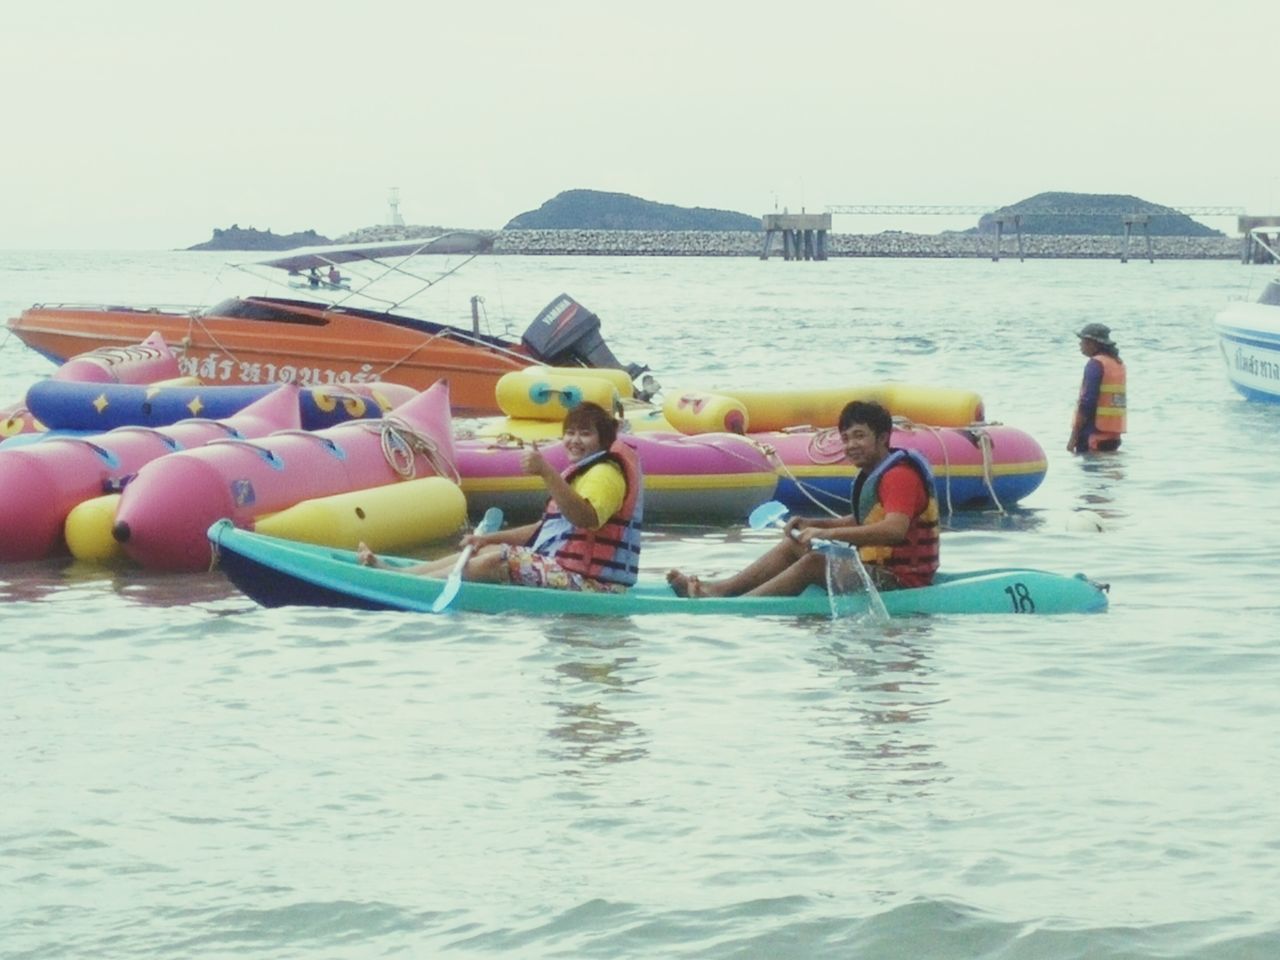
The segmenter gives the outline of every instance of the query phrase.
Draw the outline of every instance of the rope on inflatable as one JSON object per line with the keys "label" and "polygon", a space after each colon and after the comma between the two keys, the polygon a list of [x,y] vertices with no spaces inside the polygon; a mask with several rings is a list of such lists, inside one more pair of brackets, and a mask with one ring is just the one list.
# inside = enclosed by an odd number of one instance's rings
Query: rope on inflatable
{"label": "rope on inflatable", "polygon": [[750,447],[770,461],[777,454],[771,446],[739,434],[721,434],[713,439],[704,439],[705,435],[682,435],[677,438],[672,438],[676,443],[708,449],[751,466],[758,466],[757,461],[741,452],[726,445],[726,439],[730,445],[740,443]]}
{"label": "rope on inflatable", "polygon": [[983,455],[983,475],[985,484],[998,511],[1002,514],[1007,513],[995,492],[993,470],[993,441],[983,424],[972,431],[978,434],[978,443]]}
{"label": "rope on inflatable", "polygon": [[404,480],[413,479],[417,472],[416,455],[423,455],[438,476],[449,478],[455,483],[460,483],[461,477],[456,465],[445,456],[435,440],[419,432],[406,422],[394,417],[385,417],[375,423],[365,421],[361,425],[364,430],[378,430],[383,455],[395,473]]}
{"label": "rope on inflatable", "polygon": [[523,449],[525,445],[524,439],[510,432],[503,432],[494,437],[489,444],[489,449]]}
{"label": "rope on inflatable", "polygon": [[922,429],[932,433],[937,441],[942,451],[945,474],[945,481],[944,485],[946,508],[946,518],[949,525],[953,514],[951,471],[949,456],[945,440],[945,435],[939,427],[927,424],[918,424],[905,417],[893,417],[894,426],[906,430]]}
{"label": "rope on inflatable", "polygon": [[[1003,514],[1007,513],[996,492],[994,482],[994,442],[986,428],[997,424],[983,421],[970,423],[964,430],[982,454],[983,480],[987,491],[998,512]],[[947,471],[946,493],[948,522],[952,513],[950,470],[949,457],[942,428],[921,424],[915,424],[903,418],[895,418],[895,425],[899,424],[899,419],[907,430],[919,428],[933,432],[942,448],[945,467]]]}
{"label": "rope on inflatable", "polygon": [[810,461],[816,464],[828,464],[840,462],[846,458],[844,447],[836,428],[826,427],[814,431],[809,441],[807,451]]}
{"label": "rope on inflatable", "polygon": [[[808,484],[796,476],[778,454],[776,448],[771,445],[747,438],[774,466],[776,472],[788,479],[795,485],[796,489],[818,508],[823,511],[829,516],[834,517],[843,515],[817,498]],[[810,439],[811,460],[813,457],[812,451],[815,440]],[[819,492],[825,495],[824,490]]]}
{"label": "rope on inflatable", "polygon": [[[1007,513],[996,492],[994,480],[994,442],[987,428],[996,424],[985,422],[974,422],[965,428],[982,454],[983,481],[992,502],[1000,513]],[[952,473],[945,429],[934,425],[917,423],[905,417],[895,415],[893,422],[895,428],[905,430],[924,430],[933,434],[942,452],[943,486],[947,523],[951,521],[954,511],[952,492]],[[833,447],[832,440],[839,435],[835,428],[828,427],[814,431],[808,445],[809,460],[816,464],[832,464],[844,458],[843,446]],[[751,441],[774,465],[777,471],[791,481],[802,494],[817,507],[833,516],[838,515],[836,511],[820,500],[808,483],[796,477],[771,445]],[[816,494],[829,496],[819,489]]]}

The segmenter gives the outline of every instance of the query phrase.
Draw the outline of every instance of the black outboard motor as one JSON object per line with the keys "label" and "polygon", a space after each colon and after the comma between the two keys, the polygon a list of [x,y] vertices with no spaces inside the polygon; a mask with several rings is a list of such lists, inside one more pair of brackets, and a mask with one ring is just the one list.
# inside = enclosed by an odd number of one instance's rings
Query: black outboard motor
{"label": "black outboard motor", "polygon": [[621,363],[606,345],[600,333],[600,322],[598,317],[566,294],[562,294],[541,311],[522,336],[523,345],[539,360],[553,366],[581,366],[623,369],[634,379],[650,368],[643,365]]}

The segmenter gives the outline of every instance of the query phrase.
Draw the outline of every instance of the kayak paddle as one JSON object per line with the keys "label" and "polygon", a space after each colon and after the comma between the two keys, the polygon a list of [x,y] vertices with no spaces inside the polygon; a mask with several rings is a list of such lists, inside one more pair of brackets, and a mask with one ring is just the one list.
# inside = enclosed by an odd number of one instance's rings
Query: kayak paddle
{"label": "kayak paddle", "polygon": [[[764,529],[770,527],[782,527],[788,510],[785,504],[775,500],[765,502],[753,510],[748,518],[748,525],[753,529]],[[813,549],[826,552],[848,552],[856,554],[856,550],[850,545],[834,540],[816,538],[810,541]],[[792,539],[798,539],[798,531],[792,531]]]}
{"label": "kayak paddle", "polygon": [[[450,605],[460,589],[463,570],[474,549],[474,544],[468,544],[463,550],[451,571],[440,593],[433,603],[431,609],[433,613],[442,612]],[[474,534],[479,535],[493,532],[502,526],[503,512],[499,508],[491,507],[485,513],[481,521],[475,529]]]}

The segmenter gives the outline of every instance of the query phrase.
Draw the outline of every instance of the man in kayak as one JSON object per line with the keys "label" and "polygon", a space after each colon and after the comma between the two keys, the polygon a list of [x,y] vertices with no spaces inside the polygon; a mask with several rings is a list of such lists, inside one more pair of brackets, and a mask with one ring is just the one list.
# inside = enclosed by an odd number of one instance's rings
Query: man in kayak
{"label": "man in kayak", "polygon": [[930,585],[937,570],[939,557],[938,510],[932,473],[926,460],[914,451],[891,448],[892,417],[879,403],[855,401],[843,407],[838,425],[847,458],[860,469],[852,488],[850,515],[822,519],[790,518],[779,543],[741,571],[719,581],[706,581],[673,569],[666,577],[676,595],[694,597],[797,595],[811,584],[826,585],[826,556],[810,546],[814,539],[831,540],[855,546],[878,590],[889,590]]}
{"label": "man in kayak", "polygon": [[1121,442],[1121,435],[1126,429],[1126,370],[1108,326],[1100,323],[1089,323],[1077,333],[1080,352],[1088,358],[1084,372],[1067,448],[1067,452],[1082,453],[1117,450]]}
{"label": "man in kayak", "polygon": [[[617,439],[618,422],[599,405],[584,401],[568,412],[563,425],[563,442],[570,464],[563,474],[557,472],[535,448],[526,452],[521,460],[524,473],[541,477],[551,497],[539,522],[490,533],[464,535],[460,546],[475,548],[463,569],[463,580],[580,591],[619,592],[636,583],[643,511],[643,479],[635,452]],[[449,575],[459,554],[398,570],[440,577]],[[357,550],[361,564],[380,567],[381,563],[363,542]]]}

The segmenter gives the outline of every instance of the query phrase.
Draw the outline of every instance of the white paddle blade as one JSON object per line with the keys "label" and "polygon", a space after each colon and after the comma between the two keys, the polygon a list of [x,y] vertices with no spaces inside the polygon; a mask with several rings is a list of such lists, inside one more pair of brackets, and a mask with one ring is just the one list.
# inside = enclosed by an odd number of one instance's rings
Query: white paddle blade
{"label": "white paddle blade", "polygon": [[[450,573],[440,593],[433,603],[431,609],[434,614],[446,610],[457,595],[461,587],[463,570],[474,549],[472,545],[468,545],[462,552]],[[493,532],[501,527],[503,520],[503,512],[499,508],[491,507],[486,512],[474,532],[479,535]]]}
{"label": "white paddle blade", "polygon": [[462,569],[470,555],[472,549],[468,547],[463,552],[454,568],[451,572],[440,593],[432,604],[431,611],[435,613],[443,612],[452,602],[460,590],[462,579]]}
{"label": "white paddle blade", "polygon": [[773,525],[784,518],[788,511],[786,505],[776,500],[766,502],[755,508],[748,517],[748,525],[753,529],[764,529]]}
{"label": "white paddle blade", "polygon": [[490,507],[485,513],[475,532],[479,534],[485,534],[493,532],[499,529],[503,522],[504,517],[503,512],[500,508],[494,507]]}

